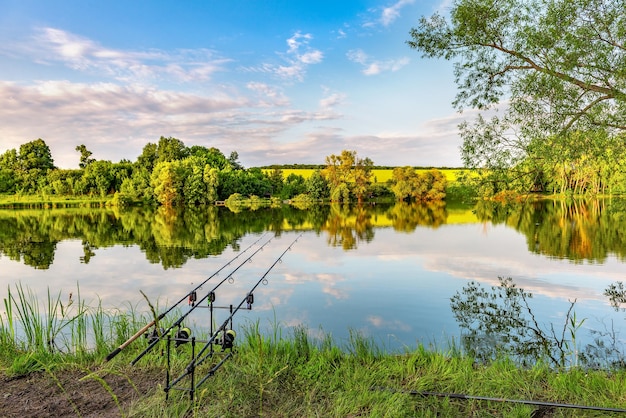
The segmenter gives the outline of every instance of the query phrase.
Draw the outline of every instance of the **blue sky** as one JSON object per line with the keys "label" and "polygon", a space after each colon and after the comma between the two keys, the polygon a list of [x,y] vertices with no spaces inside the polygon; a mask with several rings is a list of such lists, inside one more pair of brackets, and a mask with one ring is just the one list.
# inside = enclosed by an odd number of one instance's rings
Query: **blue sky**
{"label": "blue sky", "polygon": [[376,165],[460,166],[458,126],[463,116],[450,105],[456,92],[451,62],[423,59],[406,45],[410,30],[421,16],[447,10],[447,0],[387,0],[348,1],[260,0],[182,1],[0,0],[0,153],[40,137],[50,146],[57,167],[78,168],[79,156],[75,146],[84,143],[96,159],[134,161],[148,142],[157,142],[160,136],[174,136],[188,145],[216,147],[227,155],[236,150],[244,167],[274,164],[300,163],[323,164],[325,156],[349,149],[373,160]]}

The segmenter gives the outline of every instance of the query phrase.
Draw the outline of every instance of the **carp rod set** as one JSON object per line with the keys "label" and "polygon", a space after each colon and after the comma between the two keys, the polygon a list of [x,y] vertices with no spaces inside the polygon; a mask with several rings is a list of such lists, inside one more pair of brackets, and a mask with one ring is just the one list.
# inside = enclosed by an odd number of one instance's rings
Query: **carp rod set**
{"label": "carp rod set", "polygon": [[[216,271],[192,290],[184,296],[177,302],[168,309],[138,331],[126,341],[113,351],[106,356],[105,361],[109,361],[111,360],[124,349],[134,341],[146,333],[150,327],[158,325],[158,321],[162,319],[185,300],[191,300],[196,295],[198,290],[211,279],[219,274],[223,270],[230,265],[260,241],[268,233],[265,233],[242,251],[240,252],[223,266]],[[271,239],[264,243],[260,248],[263,248]],[[249,261],[252,257],[247,258],[242,265]],[[232,276],[236,270],[233,270],[227,278]]]}
{"label": "carp rod set", "polygon": [[[251,310],[254,299],[253,293],[261,283],[267,284],[267,276],[276,265],[281,262],[283,257],[292,247],[302,235],[301,232],[275,260],[258,280],[236,307],[230,306],[230,314],[210,337],[207,341],[198,341],[193,338],[189,339],[192,343],[191,359],[180,376],[170,382],[169,375],[169,368],[164,389],[167,399],[170,389],[176,389],[189,391],[191,401],[194,397],[195,390],[213,375],[224,363],[229,358],[234,354],[232,350],[235,334],[232,328],[232,324],[233,318],[238,311],[242,309]],[[195,381],[195,371],[197,367],[216,354],[214,350],[214,344],[222,345],[222,354],[227,349],[229,350],[218,363],[213,366],[196,384]],[[191,376],[191,384],[189,389],[174,386],[187,376]],[[194,345],[198,342],[204,343],[204,346],[196,354]],[[213,290],[207,295],[214,295]],[[170,350],[168,341],[168,357]],[[185,340],[178,338],[178,341]],[[246,308],[243,307],[245,303]]]}
{"label": "carp rod set", "polygon": [[[217,371],[233,353],[233,346],[235,335],[233,328],[233,318],[239,310],[251,310],[254,302],[254,292],[260,284],[267,284],[267,276],[303,234],[301,232],[274,261],[248,292],[238,305],[218,306],[214,303],[216,299],[215,292],[224,282],[233,280],[233,275],[267,245],[274,237],[267,240],[238,265],[199,300],[197,294],[204,284],[234,262],[239,257],[261,241],[263,235],[235,257],[188,293],[175,304],[153,320],[107,356],[106,361],[110,360],[131,343],[142,335],[149,339],[148,346],[130,362],[133,366],[161,341],[167,339],[167,366],[166,383],[164,389],[167,398],[171,389],[189,391],[191,400],[193,401],[195,390]],[[209,320],[210,328],[208,340],[199,340],[191,336],[191,330],[183,326],[183,322],[196,308],[208,308],[210,316]],[[170,368],[171,344],[173,340],[177,346],[191,342],[191,357],[182,374],[170,382]],[[184,313],[170,326],[164,330],[158,326],[158,321],[162,319],[177,306],[186,300],[189,302],[190,308]],[[196,368],[217,354],[222,358],[196,383]],[[214,317],[214,309],[229,309],[230,315],[213,331]],[[188,388],[174,386],[187,376],[191,376],[191,382]],[[214,351],[214,345],[218,345],[222,348],[221,352]],[[205,345],[196,353],[196,347],[198,343]],[[153,326],[154,330],[150,333],[146,332]],[[171,332],[176,328],[176,332]]]}

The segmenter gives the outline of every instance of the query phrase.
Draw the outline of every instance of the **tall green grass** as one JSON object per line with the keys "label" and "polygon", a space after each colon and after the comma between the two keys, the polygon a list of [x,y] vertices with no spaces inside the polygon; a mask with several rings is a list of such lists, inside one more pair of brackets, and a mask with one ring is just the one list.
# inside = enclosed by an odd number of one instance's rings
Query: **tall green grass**
{"label": "tall green grass", "polygon": [[0,313],[0,362],[9,365],[7,369],[10,374],[26,374],[47,364],[69,357],[81,361],[90,361],[107,355],[112,349],[128,339],[138,328],[148,320],[145,315],[138,315],[132,304],[125,310],[105,310],[99,300],[96,306],[88,306],[81,296],[79,287],[64,301],[60,293],[54,294],[48,289],[45,300],[40,300],[28,287],[18,284],[7,289],[7,295],[3,300],[4,313]]}
{"label": "tall green grass", "polygon": [[[479,364],[452,344],[450,349],[436,351],[419,346],[394,354],[387,353],[371,339],[351,330],[348,340],[339,343],[325,333],[315,333],[303,326],[286,330],[275,320],[269,330],[262,329],[258,321],[244,325],[236,338],[234,356],[196,391],[194,403],[190,401],[188,391],[170,391],[168,401],[161,389],[132,405],[122,405],[113,390],[101,377],[106,373],[120,373],[148,342],[143,338],[129,347],[109,363],[102,363],[107,354],[153,318],[149,315],[141,314],[132,305],[122,310],[104,310],[100,301],[92,308],[83,300],[79,292],[70,300],[48,292],[45,300],[40,301],[25,287],[18,285],[9,289],[3,301],[5,312],[0,317],[0,372],[17,376],[41,369],[54,376],[68,366],[86,370],[85,379],[96,379],[110,394],[122,416],[137,417],[227,416],[286,417],[316,416],[331,417],[365,416],[396,417],[406,416],[437,417],[530,416],[536,408],[527,405],[411,395],[409,391],[427,391],[524,400],[533,400],[621,408],[625,408],[626,369],[617,369],[604,371],[575,368],[556,370],[543,362],[524,369],[505,357],[488,364]],[[161,343],[134,367],[166,372],[165,341]],[[172,374],[183,371],[191,358],[191,343],[172,348],[170,366]],[[551,417],[581,417],[580,410],[554,409]],[[197,369],[198,379],[219,360],[217,356]],[[602,413],[585,412],[585,416],[606,416]],[[162,381],[154,381],[155,388],[163,387]],[[90,369],[95,364],[97,371]]]}
{"label": "tall green grass", "polygon": [[[268,331],[261,330],[257,322],[244,328],[243,335],[237,337],[235,355],[210,379],[197,389],[195,402],[191,402],[187,392],[170,392],[169,400],[165,402],[163,393],[147,398],[130,409],[129,416],[154,417],[210,416],[301,417],[348,417],[365,416],[388,417],[418,416],[423,417],[528,417],[538,408],[527,405],[411,395],[410,391],[425,391],[522,400],[532,400],[606,407],[626,408],[623,388],[626,383],[626,371],[555,370],[543,362],[529,368],[521,368],[509,359],[502,359],[487,365],[479,365],[472,358],[462,355],[457,349],[434,351],[421,346],[396,354],[385,353],[368,338],[357,332],[351,332],[347,341],[340,345],[327,335],[316,338],[305,327],[294,327],[287,336],[277,325]],[[557,408],[551,411],[552,417],[605,416],[606,413]],[[189,346],[183,345],[171,353],[174,358],[189,360]]]}

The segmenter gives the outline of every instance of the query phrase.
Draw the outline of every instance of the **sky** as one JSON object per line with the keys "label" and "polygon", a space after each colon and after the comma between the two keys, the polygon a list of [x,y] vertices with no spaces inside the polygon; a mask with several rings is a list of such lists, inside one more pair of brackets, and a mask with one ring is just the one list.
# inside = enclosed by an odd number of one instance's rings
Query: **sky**
{"label": "sky", "polygon": [[420,17],[448,11],[447,0],[315,0],[224,0],[218,1],[102,0],[0,0],[0,154],[41,137],[50,148],[57,168],[78,168],[80,155],[74,148],[83,143],[95,159],[117,162],[123,159],[135,161],[147,143],[157,143],[161,136],[178,138],[188,146],[216,147],[227,156],[235,150],[244,168],[276,164],[323,164],[326,156],[354,149],[361,158],[369,157],[375,165],[461,167],[457,126],[470,112],[458,113],[451,104],[456,92],[451,62],[426,59],[406,44]]}

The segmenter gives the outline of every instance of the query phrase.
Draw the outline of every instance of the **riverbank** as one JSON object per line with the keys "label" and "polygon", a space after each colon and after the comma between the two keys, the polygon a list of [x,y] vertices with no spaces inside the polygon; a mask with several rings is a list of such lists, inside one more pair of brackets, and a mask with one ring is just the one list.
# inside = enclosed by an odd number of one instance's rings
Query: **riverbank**
{"label": "riverbank", "polygon": [[[412,391],[537,401],[611,408],[626,408],[626,370],[596,371],[578,369],[554,370],[540,363],[530,368],[521,368],[506,359],[482,366],[457,352],[433,352],[422,347],[400,354],[384,354],[370,341],[355,334],[346,347],[336,347],[329,338],[314,342],[306,330],[296,329],[290,337],[264,336],[253,331],[247,332],[235,346],[235,354],[195,392],[195,402],[191,403],[187,392],[172,390],[167,401],[163,390],[166,374],[166,358],[160,349],[153,350],[132,368],[129,364],[146,342],[139,341],[108,363],[102,356],[75,357],[59,355],[19,354],[11,361],[4,356],[0,374],[3,395],[0,399],[0,409],[7,417],[82,416],[114,417],[251,416],[285,417],[308,416],[353,417],[359,416],[484,417],[530,416],[534,411],[555,417],[606,416],[609,412],[532,405],[471,399],[457,399],[453,396],[420,396]],[[190,356],[190,343],[172,350],[172,377],[182,371]],[[30,363],[30,370],[22,375],[15,373],[14,362]],[[207,370],[198,368],[201,377]],[[188,378],[180,382],[187,387]]]}

